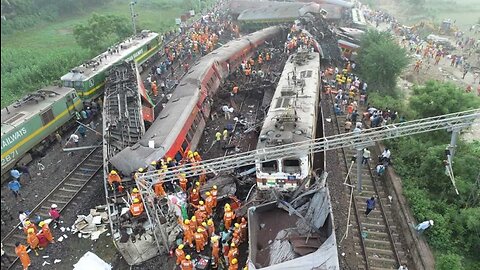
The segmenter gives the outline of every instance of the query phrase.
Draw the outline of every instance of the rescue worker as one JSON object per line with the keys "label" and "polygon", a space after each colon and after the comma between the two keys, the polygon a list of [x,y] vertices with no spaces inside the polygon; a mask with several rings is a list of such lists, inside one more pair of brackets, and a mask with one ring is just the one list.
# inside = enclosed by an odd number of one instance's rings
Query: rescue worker
{"label": "rescue worker", "polygon": [[230,263],[229,268],[228,266],[228,270],[238,270],[238,262],[237,258],[233,258]]}
{"label": "rescue worker", "polygon": [[237,257],[238,257],[238,249],[236,245],[232,242],[230,245],[230,248],[228,252],[227,259],[228,257],[228,262],[232,262],[233,259]]}
{"label": "rescue worker", "polygon": [[197,209],[195,212],[195,216],[198,222],[201,223],[205,220],[207,216],[207,212],[206,207],[204,203],[204,201],[199,201],[198,207],[197,205],[192,205]]}
{"label": "rescue worker", "polygon": [[193,232],[190,227],[190,221],[189,219],[185,219],[182,225],[183,234],[184,234],[183,242],[187,244],[191,247],[193,247],[193,243],[194,239]]}
{"label": "rescue worker", "polygon": [[118,174],[115,170],[111,170],[111,171],[108,176],[108,183],[109,183],[111,188],[116,191],[118,192],[122,192],[123,190],[123,186],[121,185],[122,181],[121,177]]}
{"label": "rescue worker", "polygon": [[132,202],[136,199],[138,199],[140,201],[142,200],[141,195],[138,189],[136,188],[137,187],[133,188],[131,196]]}
{"label": "rescue worker", "polygon": [[208,234],[211,238],[214,234],[215,236],[215,228],[214,223],[212,219],[209,219],[207,222],[208,228],[207,226]]}
{"label": "rescue worker", "polygon": [[219,237],[217,236],[213,236],[211,237],[212,249],[212,262],[211,264],[214,269],[218,268],[219,258],[220,246]]}
{"label": "rescue worker", "polygon": [[198,205],[200,198],[199,192],[198,192],[196,188],[193,188],[191,192],[190,193],[190,200],[191,204],[195,206]]}
{"label": "rescue worker", "polygon": [[192,260],[191,262],[191,257],[190,255],[186,255],[184,260],[181,263],[181,270],[193,270],[194,268]]}
{"label": "rescue worker", "polygon": [[196,232],[198,223],[197,224],[197,220],[195,216],[191,216],[193,217],[191,218],[189,226],[192,232],[193,235]]}
{"label": "rescue worker", "polygon": [[213,207],[214,209],[217,205],[217,198],[218,192],[217,187],[218,186],[214,185],[213,184],[212,189],[210,192],[212,196],[213,203]]}
{"label": "rescue worker", "polygon": [[243,242],[247,239],[248,227],[247,221],[245,217],[243,217],[241,218],[240,229],[241,229],[240,232],[241,241]]}
{"label": "rescue worker", "polygon": [[15,252],[16,254],[19,258],[23,267],[23,270],[27,270],[28,268],[31,264],[30,258],[27,251],[27,247],[21,244],[19,243],[21,242],[16,242],[15,247]]}
{"label": "rescue worker", "polygon": [[36,234],[38,231],[37,226],[29,220],[26,220],[24,223],[25,225],[23,229],[25,234],[28,234],[28,230],[31,229],[33,229]]}
{"label": "rescue worker", "polygon": [[143,213],[144,209],[143,203],[137,198],[136,197],[133,201],[132,205],[130,207],[130,211],[132,216],[134,217],[138,217]]}
{"label": "rescue worker", "polygon": [[233,240],[238,246],[241,242],[241,228],[239,223],[235,223],[234,226]]}
{"label": "rescue worker", "polygon": [[194,235],[195,240],[196,248],[197,253],[204,250],[205,242],[204,235],[201,229],[202,228],[198,228],[195,234]]}
{"label": "rescue worker", "polygon": [[39,225],[41,228],[41,232],[50,243],[54,243],[55,242],[51,231],[48,225],[48,224],[43,221],[42,220],[39,224]]}
{"label": "rescue worker", "polygon": [[184,249],[183,251],[184,245],[182,244],[180,244],[175,251],[176,259],[176,264],[179,265],[180,265],[183,260],[185,260],[185,254]]}
{"label": "rescue worker", "polygon": [[38,238],[33,228],[30,228],[28,229],[27,242],[32,250],[34,251],[37,256],[39,255],[37,251],[38,246],[39,242]]}
{"label": "rescue worker", "polygon": [[210,192],[206,192],[205,204],[206,206],[206,212],[209,217],[212,216],[213,212],[214,204],[214,200],[211,193]]}
{"label": "rescue worker", "polygon": [[198,152],[194,152],[193,154],[196,161],[198,162],[202,161],[202,159]]}
{"label": "rescue worker", "polygon": [[208,228],[208,227],[206,222],[202,222],[201,224],[202,225],[198,227],[201,229],[204,236],[205,241],[207,241],[209,239]]}
{"label": "rescue worker", "polygon": [[162,197],[166,196],[166,194],[165,190],[163,186],[163,182],[159,182],[153,185],[155,195],[158,197]]}
{"label": "rescue worker", "polygon": [[181,188],[183,192],[186,192],[187,191],[188,179],[187,180],[186,175],[185,173],[181,173],[178,177],[179,179],[179,183]]}
{"label": "rescue worker", "polygon": [[223,140],[226,141],[227,141],[228,137],[228,131],[229,130],[225,129],[223,131]]}
{"label": "rescue worker", "polygon": [[225,228],[226,230],[230,229],[230,228],[232,224],[232,220],[234,220],[235,216],[235,215],[228,204],[226,204],[224,216],[224,220]]}

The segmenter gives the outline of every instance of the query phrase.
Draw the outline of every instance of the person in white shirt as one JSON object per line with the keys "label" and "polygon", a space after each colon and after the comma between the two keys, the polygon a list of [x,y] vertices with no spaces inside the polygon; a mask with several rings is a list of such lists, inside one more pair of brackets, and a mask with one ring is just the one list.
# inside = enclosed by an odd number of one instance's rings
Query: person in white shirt
{"label": "person in white shirt", "polygon": [[390,159],[391,153],[389,149],[387,148],[386,147],[382,153],[381,158],[382,162],[386,162],[388,164],[390,163]]}

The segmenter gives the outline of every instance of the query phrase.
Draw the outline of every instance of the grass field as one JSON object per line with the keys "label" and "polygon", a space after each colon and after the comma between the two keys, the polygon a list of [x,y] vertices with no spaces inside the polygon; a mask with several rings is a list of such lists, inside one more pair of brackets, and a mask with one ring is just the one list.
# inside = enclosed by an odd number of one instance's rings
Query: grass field
{"label": "grass field", "polygon": [[[54,23],[41,22],[33,28],[23,31],[19,31],[9,35],[1,37],[1,104],[2,108],[29,92],[51,83],[72,68],[93,56],[90,52],[78,46],[75,41],[72,33],[74,25],[86,22],[92,13],[117,15],[130,18],[130,1],[120,0],[115,0],[93,10],[87,11],[77,17],[61,18]],[[138,15],[137,20],[137,30],[147,29],[158,32],[162,32],[175,27],[175,18],[186,12],[186,8],[182,8],[182,0],[142,0],[135,5],[135,10]],[[53,63],[64,63],[64,67],[41,75],[42,80],[34,79],[38,77],[32,75],[40,72]]]}

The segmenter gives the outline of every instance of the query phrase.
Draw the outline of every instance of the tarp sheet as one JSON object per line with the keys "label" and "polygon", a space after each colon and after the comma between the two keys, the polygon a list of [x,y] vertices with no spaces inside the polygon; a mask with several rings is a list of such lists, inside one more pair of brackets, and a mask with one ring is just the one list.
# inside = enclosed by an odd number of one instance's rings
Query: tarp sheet
{"label": "tarp sheet", "polygon": [[92,269],[99,270],[110,270],[112,269],[111,265],[108,264],[100,258],[95,254],[89,251],[83,255],[76,264],[72,265],[74,266],[74,270],[94,270]]}

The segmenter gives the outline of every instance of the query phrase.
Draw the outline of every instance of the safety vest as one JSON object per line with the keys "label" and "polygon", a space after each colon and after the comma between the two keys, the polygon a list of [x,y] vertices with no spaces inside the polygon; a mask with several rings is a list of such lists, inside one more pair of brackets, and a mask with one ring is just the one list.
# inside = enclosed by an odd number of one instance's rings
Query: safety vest
{"label": "safety vest", "polygon": [[131,205],[130,210],[133,216],[138,216],[142,214],[144,209],[144,208],[142,203],[136,203]]}

